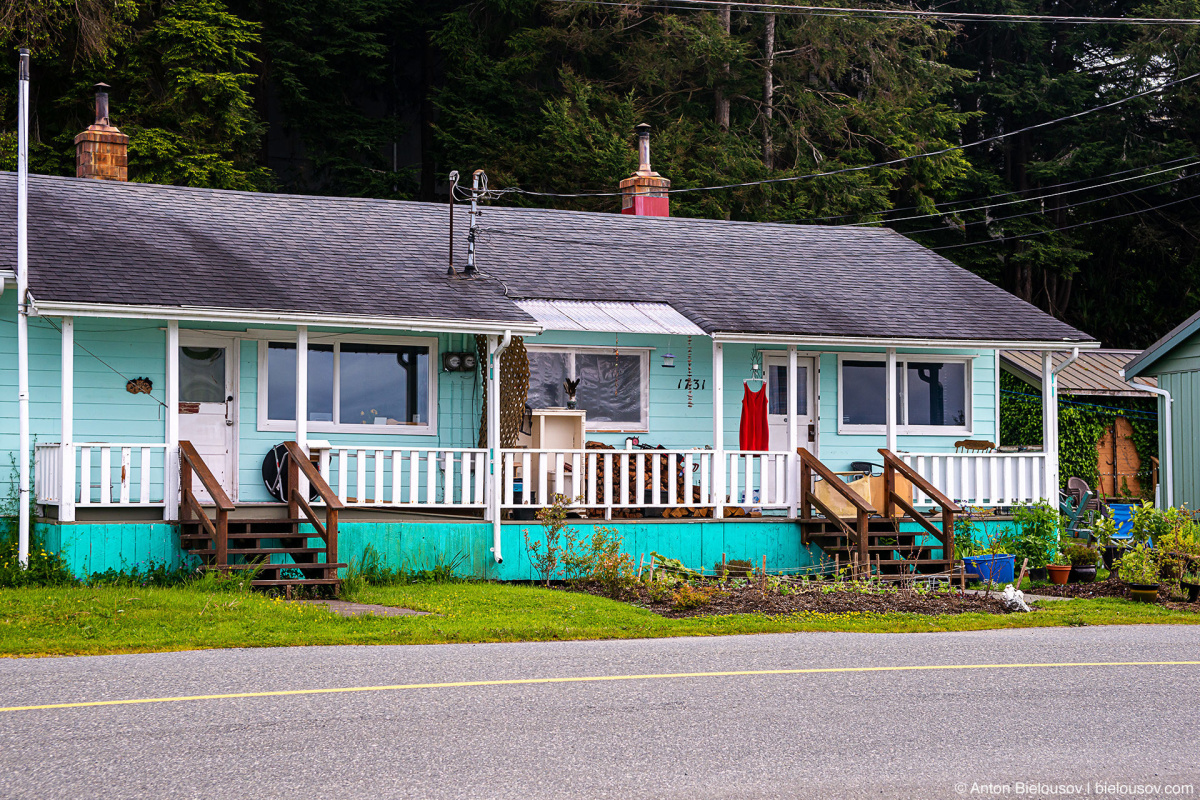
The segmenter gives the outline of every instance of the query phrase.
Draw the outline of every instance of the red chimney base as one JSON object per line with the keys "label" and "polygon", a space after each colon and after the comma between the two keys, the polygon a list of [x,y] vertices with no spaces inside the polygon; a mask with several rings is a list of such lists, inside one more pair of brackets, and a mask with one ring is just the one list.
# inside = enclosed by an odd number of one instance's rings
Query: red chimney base
{"label": "red chimney base", "polygon": [[641,196],[636,195],[626,200],[632,200],[632,205],[621,209],[621,213],[629,215],[661,217],[669,217],[669,197]]}

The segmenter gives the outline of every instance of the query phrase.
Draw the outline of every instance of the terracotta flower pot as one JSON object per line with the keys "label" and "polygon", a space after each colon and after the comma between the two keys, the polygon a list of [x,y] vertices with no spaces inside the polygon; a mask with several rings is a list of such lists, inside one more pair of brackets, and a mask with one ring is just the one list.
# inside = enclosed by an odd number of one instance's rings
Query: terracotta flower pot
{"label": "terracotta flower pot", "polygon": [[1058,585],[1066,585],[1071,571],[1071,566],[1067,565],[1049,565],[1047,568],[1051,582]]}

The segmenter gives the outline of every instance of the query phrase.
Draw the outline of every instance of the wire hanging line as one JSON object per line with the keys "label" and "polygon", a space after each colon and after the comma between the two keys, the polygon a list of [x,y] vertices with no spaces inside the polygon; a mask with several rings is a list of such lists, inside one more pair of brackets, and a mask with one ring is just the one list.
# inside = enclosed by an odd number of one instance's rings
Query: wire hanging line
{"label": "wire hanging line", "polygon": [[[836,225],[830,227],[863,227],[871,225],[884,225],[906,221],[956,215],[988,210],[1016,204],[1035,203],[1046,199],[1099,189],[1131,181],[1139,180],[1161,174],[1200,165],[1200,160],[1184,164],[1108,182],[1067,190],[963,209],[950,209],[946,211],[873,221]],[[1134,192],[1169,184],[1196,176],[1192,174],[1130,190]],[[1068,208],[1097,201],[1093,199],[1071,203]],[[1124,192],[1097,199],[1105,199],[1122,196],[1131,192]],[[1017,216],[1025,216],[1028,214],[1018,214]]]}
{"label": "wire hanging line", "polygon": [[[673,188],[662,191],[668,194],[678,194],[780,184],[866,171],[884,167],[896,166],[916,160],[962,151],[1048,127],[1122,105],[1137,99],[1158,94],[1171,87],[1189,82],[1200,77],[1200,73],[1193,73],[1185,77],[1166,82],[1152,88],[1100,105],[1067,115],[960,145],[954,145],[932,151],[900,157],[867,165],[854,166],[823,172],[698,187]],[[506,194],[518,194],[535,197],[575,198],[624,196],[622,191],[561,193],[535,191],[517,187],[489,190],[487,197],[491,199],[499,198]]]}
{"label": "wire hanging line", "polygon": [[1200,176],[1200,173],[1195,173],[1113,194],[1077,201],[1059,208],[1041,209],[999,217],[968,221],[956,226],[941,226],[912,231],[902,231],[906,236],[950,230],[954,228],[964,228],[968,226],[1001,222],[1006,220],[1051,213],[1058,211],[1068,211],[1075,208],[1099,202],[1103,202],[1129,195],[1158,188]]}
{"label": "wire hanging line", "polygon": [[[75,347],[87,354],[121,378],[129,382],[131,379],[126,375],[89,349],[77,341],[72,336],[72,342]],[[40,317],[40,319],[46,323],[52,328],[62,334],[62,328],[56,324],[48,317]],[[147,395],[164,409],[168,408],[167,405],[152,394],[147,393]]]}
{"label": "wire hanging line", "polygon": [[1095,220],[1087,221],[1074,224],[1030,233],[935,247],[928,248],[934,251],[948,250],[987,244],[992,244],[1029,238],[1037,236],[1060,232],[1080,227],[1097,224],[1135,215],[1146,213],[1193,200],[1200,199],[1200,193],[1166,203]]}
{"label": "wire hanging line", "polygon": [[[910,9],[821,6],[752,2],[727,2],[723,0],[665,0],[665,2],[648,2],[648,6],[676,10],[717,10],[728,8],[741,12],[768,14],[788,13],[800,15],[884,18],[913,18],[937,21],[1046,23],[1073,24],[1174,25],[1194,26],[1200,24],[1200,19],[1147,17],[1112,17],[1060,15],[1014,14]],[[630,6],[635,4],[600,0],[554,0],[560,3],[614,6]]]}

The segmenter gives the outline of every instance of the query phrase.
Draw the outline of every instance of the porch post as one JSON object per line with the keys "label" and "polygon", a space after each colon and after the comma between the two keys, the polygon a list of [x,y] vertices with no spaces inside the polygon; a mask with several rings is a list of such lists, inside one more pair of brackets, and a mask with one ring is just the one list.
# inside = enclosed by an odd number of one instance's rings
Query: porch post
{"label": "porch post", "polygon": [[897,392],[898,388],[896,371],[897,361],[895,348],[887,348],[886,353],[885,379],[886,411],[885,421],[886,425],[886,448],[894,454],[897,449]]}
{"label": "porch post", "polygon": [[179,421],[179,327],[177,320],[168,320],[166,334],[165,404],[166,448],[164,458],[164,520],[171,521],[177,520],[179,516],[180,488]]}
{"label": "porch post", "polygon": [[788,386],[787,395],[789,406],[787,410],[788,438],[787,500],[789,505],[789,517],[794,519],[797,515],[798,503],[797,483],[798,479],[798,455],[799,439],[797,410],[799,405],[798,361],[796,346],[788,345]]}
{"label": "porch post", "polygon": [[724,431],[723,372],[723,346],[720,342],[713,340],[713,400],[713,440],[714,460],[712,473],[714,506],[713,516],[717,519],[724,518],[726,468],[724,446]]}
{"label": "porch post", "polygon": [[[296,442],[301,451],[307,456],[308,452],[307,433],[307,425],[308,407],[307,403],[308,387],[308,372],[307,357],[308,335],[307,326],[297,326],[296,366],[296,396],[295,405],[296,427]],[[302,498],[307,498],[309,491],[308,480],[303,472],[298,471],[297,486],[293,487]],[[285,501],[292,504],[289,496]]]}
{"label": "porch post", "polygon": [[75,520],[75,450],[73,442],[73,356],[74,349],[73,317],[63,317],[61,321],[61,367],[60,454],[61,484],[57,489],[59,497],[58,516],[59,521],[70,522]]}
{"label": "porch post", "polygon": [[1043,497],[1053,503],[1057,499],[1059,462],[1058,449],[1058,404],[1056,379],[1053,369],[1053,351],[1044,351],[1042,355],[1043,436],[1043,448],[1045,459]]}

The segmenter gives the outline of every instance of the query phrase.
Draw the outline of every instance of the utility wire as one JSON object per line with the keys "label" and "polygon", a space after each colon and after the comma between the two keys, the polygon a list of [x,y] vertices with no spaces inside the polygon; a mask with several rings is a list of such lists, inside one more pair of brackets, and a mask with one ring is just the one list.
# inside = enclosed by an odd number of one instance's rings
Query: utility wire
{"label": "utility wire", "polygon": [[[91,356],[104,366],[123,379],[128,383],[131,379],[100,357],[72,337],[72,341],[74,346]],[[63,330],[48,317],[41,317],[42,320],[61,334]],[[151,394],[146,394],[152,399],[165,409],[167,406],[164,402],[155,397]]]}
{"label": "utility wire", "polygon": [[[994,218],[969,221],[962,223],[962,227],[981,224],[990,224],[1023,217],[1049,213],[1056,211],[1066,211],[1089,204],[1108,201],[1120,197],[1172,184],[1198,176],[1198,174],[1192,174],[1110,195],[1078,201],[1061,208],[1047,209],[1042,209]],[[945,226],[912,231],[901,231],[907,236],[926,233],[945,231],[949,229]]]}
{"label": "utility wire", "polygon": [[1052,233],[1056,233],[1084,226],[1097,224],[1161,209],[1200,198],[1200,194],[1197,194],[1166,203],[1100,219],[1088,221],[1066,226],[1018,235],[929,248],[934,251],[939,251],[1018,240]]}
{"label": "utility wire", "polygon": [[[669,0],[665,3],[647,3],[652,6],[691,10],[715,10],[726,7],[742,12],[763,13],[786,13],[825,16],[858,16],[982,22],[1016,22],[1039,23],[1153,25],[1200,25],[1200,19],[1184,18],[1077,16],[1067,15],[1008,14],[952,11],[931,11],[916,9],[861,8],[830,6],[819,6],[750,2],[727,2],[723,0]],[[635,3],[607,2],[603,0],[555,0],[561,3],[578,3],[598,5],[631,6]]]}
{"label": "utility wire", "polygon": [[[726,184],[664,190],[669,194],[677,194],[778,184],[866,171],[883,167],[895,166],[919,159],[957,152],[1058,124],[1122,105],[1136,99],[1159,93],[1170,87],[1188,82],[1200,77],[1200,72],[1183,77],[1126,97],[1068,115],[960,145],[955,145],[932,151],[897,158],[868,165],[848,167],[831,171]],[[591,197],[612,197],[623,196],[624,192],[589,192],[567,193],[542,192],[513,187],[489,191],[487,197],[497,198],[510,193],[536,197],[578,198]]]}
{"label": "utility wire", "polygon": [[[970,208],[958,209],[950,209],[940,212],[866,222],[841,224],[832,227],[863,227],[873,225],[886,225],[898,222],[948,216],[983,211],[1015,204],[1033,203],[1050,198],[1098,189],[1165,173],[1200,165],[1200,160],[1152,172],[1099,184],[1051,193]],[[1136,191],[1163,185],[1194,176],[1188,175],[1170,181],[1166,181],[1137,189]],[[1071,204],[1082,205],[1095,201],[1090,200]],[[1109,197],[1122,196],[1118,194]]]}

